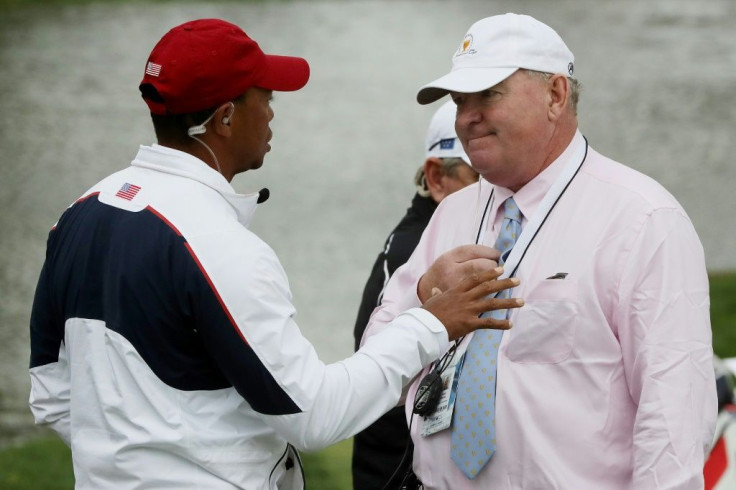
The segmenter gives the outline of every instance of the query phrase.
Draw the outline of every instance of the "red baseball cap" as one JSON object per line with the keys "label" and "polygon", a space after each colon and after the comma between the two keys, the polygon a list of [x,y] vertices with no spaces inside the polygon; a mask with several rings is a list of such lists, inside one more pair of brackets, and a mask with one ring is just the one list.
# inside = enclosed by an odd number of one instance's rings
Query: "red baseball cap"
{"label": "red baseball cap", "polygon": [[268,55],[238,26],[219,19],[198,19],[175,27],[163,36],[149,56],[139,89],[152,114],[163,115],[187,114],[211,108],[236,98],[250,88],[255,87],[278,91],[294,91],[303,87],[309,79],[309,66],[305,59],[297,57]]}

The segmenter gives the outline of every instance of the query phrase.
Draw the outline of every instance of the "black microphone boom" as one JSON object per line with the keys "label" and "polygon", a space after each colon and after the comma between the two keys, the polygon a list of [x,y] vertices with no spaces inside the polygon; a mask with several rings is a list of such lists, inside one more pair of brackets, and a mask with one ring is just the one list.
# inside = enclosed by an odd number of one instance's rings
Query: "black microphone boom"
{"label": "black microphone boom", "polygon": [[260,204],[264,202],[269,198],[270,194],[270,193],[269,189],[264,187],[259,192],[259,196],[256,203]]}

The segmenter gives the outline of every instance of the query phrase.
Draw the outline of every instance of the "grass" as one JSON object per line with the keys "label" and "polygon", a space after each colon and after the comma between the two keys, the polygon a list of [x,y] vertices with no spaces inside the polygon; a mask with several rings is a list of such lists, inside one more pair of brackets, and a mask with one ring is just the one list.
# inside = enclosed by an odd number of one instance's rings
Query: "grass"
{"label": "grass", "polygon": [[713,334],[713,346],[715,354],[722,358],[731,357],[736,357],[736,273],[721,273],[710,275],[711,318]]}
{"label": "grass", "polygon": [[50,490],[69,490],[74,488],[74,478],[72,470],[71,453],[68,447],[57,436],[48,436],[36,439],[17,447],[11,447],[0,452],[0,488],[7,490],[39,489]]}
{"label": "grass", "polygon": [[[28,490],[33,489],[56,490],[71,490],[74,484],[70,450],[57,438],[53,436],[36,439],[17,447],[8,448],[0,451],[0,487],[4,490]],[[719,357],[736,357],[736,273],[711,274],[711,315],[714,351]],[[302,455],[308,488],[323,490],[343,490],[352,488],[350,465],[352,453],[352,440],[347,440],[316,453]]]}
{"label": "grass", "polygon": [[[4,490],[70,490],[74,488],[74,481],[70,449],[57,437],[52,435],[36,439],[17,447],[13,447],[0,451],[0,487]],[[352,488],[352,479],[350,469],[350,464],[352,453],[352,439],[338,443],[317,453],[301,454],[308,489],[329,490],[343,490]]]}
{"label": "grass", "polygon": [[307,487],[311,490],[347,490],[352,488],[351,462],[352,454],[352,438],[336,444],[316,453],[301,454],[304,467]]}

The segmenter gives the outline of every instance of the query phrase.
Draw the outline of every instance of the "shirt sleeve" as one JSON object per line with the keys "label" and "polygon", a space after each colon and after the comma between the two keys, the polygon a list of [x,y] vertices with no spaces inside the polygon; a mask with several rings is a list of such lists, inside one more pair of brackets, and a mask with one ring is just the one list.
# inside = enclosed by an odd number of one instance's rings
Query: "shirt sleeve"
{"label": "shirt sleeve", "polygon": [[403,387],[425,366],[436,359],[447,347],[447,335],[445,329],[435,317],[425,310],[417,308],[401,314],[391,323],[392,327],[373,337],[352,356],[335,364],[323,365],[317,361],[314,365],[314,374],[309,382],[318,380],[319,386],[311,397],[309,406],[299,413],[280,416],[265,416],[267,423],[300,450],[318,450],[355,434],[365,428],[398,403]]}
{"label": "shirt sleeve", "polygon": [[[198,322],[207,349],[226,377],[266,424],[299,449],[316,450],[351,436],[367,426],[397,403],[403,388],[424,366],[432,362],[448,344],[447,332],[442,324],[425,309],[413,309],[398,316],[390,329],[345,360],[327,365],[320,361],[313,346],[304,336],[297,325],[286,275],[272,250],[262,242],[238,241],[238,236],[199,237],[192,249],[214,295],[199,294],[193,304],[204,312]],[[238,244],[226,250],[216,244]]]}
{"label": "shirt sleeve", "polygon": [[65,347],[62,342],[58,357],[58,361],[44,365],[31,368],[30,372],[31,380],[31,389],[29,401],[29,405],[36,424],[48,426],[57,433],[67,445],[71,446],[70,415],[70,371]]}
{"label": "shirt sleeve", "polygon": [[633,439],[633,489],[683,489],[702,488],[704,459],[712,440],[717,410],[710,323],[708,282],[703,250],[689,219],[679,209],[660,209],[649,214],[641,224],[641,231],[632,247],[621,277],[616,323],[623,356],[625,374],[636,409]]}
{"label": "shirt sleeve", "polygon": [[[29,405],[36,424],[45,425],[56,431],[65,442],[70,446],[70,373],[66,350],[63,340],[64,334],[64,324],[56,312],[49,288],[49,268],[47,256],[37,284],[32,308],[30,326],[30,342],[31,346],[30,367],[31,388],[29,400]],[[49,245],[55,237],[53,229],[49,236]]]}

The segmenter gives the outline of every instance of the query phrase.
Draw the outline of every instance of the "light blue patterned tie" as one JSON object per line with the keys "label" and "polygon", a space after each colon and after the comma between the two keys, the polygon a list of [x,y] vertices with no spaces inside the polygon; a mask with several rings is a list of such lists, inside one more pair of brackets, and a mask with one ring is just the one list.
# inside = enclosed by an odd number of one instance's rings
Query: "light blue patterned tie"
{"label": "light blue patterned tie", "polygon": [[[491,329],[476,331],[468,346],[460,375],[451,433],[451,459],[469,479],[474,479],[496,451],[495,427],[495,401],[498,348],[504,331]],[[504,262],[521,232],[521,212],[511,196],[504,203],[504,219],[494,247],[502,253],[499,265]],[[504,320],[508,314],[508,310],[495,310],[482,315]],[[496,297],[501,298],[510,298],[510,290],[504,290]]]}

